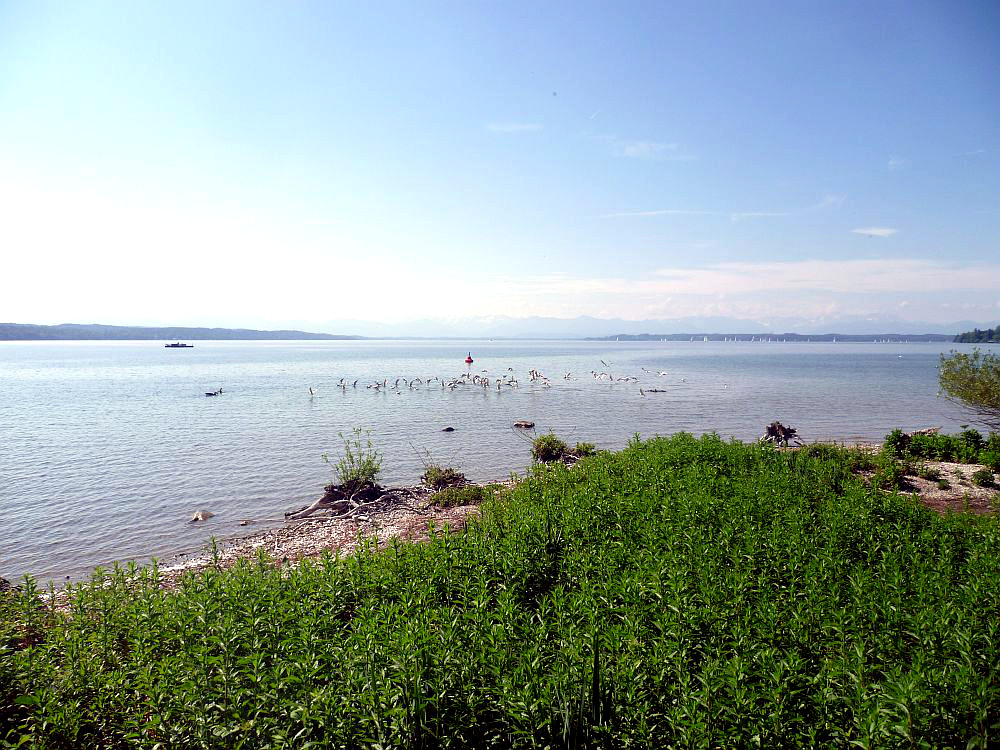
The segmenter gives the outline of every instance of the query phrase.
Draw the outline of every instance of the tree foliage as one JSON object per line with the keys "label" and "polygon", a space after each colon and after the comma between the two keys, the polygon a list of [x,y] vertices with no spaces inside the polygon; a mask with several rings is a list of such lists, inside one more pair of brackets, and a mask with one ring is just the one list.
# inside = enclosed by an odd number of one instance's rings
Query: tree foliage
{"label": "tree foliage", "polygon": [[974,349],[971,353],[951,352],[947,355],[941,354],[939,370],[939,381],[942,391],[950,398],[958,401],[977,412],[979,421],[992,427],[1000,428],[1000,356]]}
{"label": "tree foliage", "polygon": [[1000,342],[1000,324],[992,329],[981,330],[976,328],[972,331],[960,333],[953,339],[957,343],[985,343]]}

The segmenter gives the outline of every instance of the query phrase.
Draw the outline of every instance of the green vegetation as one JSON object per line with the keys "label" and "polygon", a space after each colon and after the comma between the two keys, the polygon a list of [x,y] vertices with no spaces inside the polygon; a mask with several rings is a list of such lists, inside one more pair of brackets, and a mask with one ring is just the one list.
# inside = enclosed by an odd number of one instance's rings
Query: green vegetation
{"label": "green vegetation", "polygon": [[421,481],[425,486],[435,490],[439,490],[450,487],[458,487],[466,484],[467,480],[464,474],[451,467],[444,467],[434,464],[427,465],[424,473],[421,477]]}
{"label": "green vegetation", "polygon": [[365,545],[357,554],[278,568],[263,555],[229,570],[190,574],[174,592],[158,586],[158,570],[117,569],[75,589],[65,616],[37,605],[32,590],[0,596],[0,739],[37,748],[572,747],[773,747],[986,748],[1000,732],[1000,615],[1000,531],[997,519],[964,514],[936,515],[904,495],[879,491],[852,474],[847,450],[784,451],[681,434],[670,439],[633,440],[622,453],[602,453],[573,467],[539,464],[516,489],[490,497],[460,534],[435,534],[424,544]]}
{"label": "green vegetation", "polygon": [[546,463],[568,459],[589,457],[596,454],[596,446],[591,443],[581,442],[571,449],[565,442],[552,433],[538,436],[532,443],[532,458],[537,462]]}
{"label": "green vegetation", "polygon": [[375,447],[370,438],[371,433],[355,427],[348,436],[339,432],[343,445],[342,456],[335,462],[331,462],[327,454],[322,455],[325,462],[332,465],[340,485],[347,487],[359,487],[376,484],[380,475],[383,457]]}
{"label": "green vegetation", "polygon": [[961,333],[955,336],[954,343],[1000,343],[1000,324],[996,328],[981,330],[976,327],[973,331]]}
{"label": "green vegetation", "polygon": [[467,505],[480,504],[487,494],[483,487],[476,485],[468,486],[451,486],[437,492],[429,498],[428,504],[444,508]]}
{"label": "green vegetation", "polygon": [[550,433],[536,437],[532,444],[532,457],[535,461],[542,462],[548,462],[559,461],[569,454],[569,449],[567,444],[553,434]]}
{"label": "green vegetation", "polygon": [[992,467],[1000,455],[1000,434],[992,432],[986,440],[977,430],[966,430],[957,435],[919,433],[912,435],[908,435],[897,429],[887,435],[883,444],[883,455],[903,460],[919,460],[923,459],[961,463],[980,463]]}
{"label": "green vegetation", "polygon": [[916,469],[916,475],[921,478],[930,481],[936,481],[940,479],[941,475],[938,469],[924,465],[919,465]]}
{"label": "green vegetation", "polygon": [[971,476],[970,480],[974,485],[982,487],[990,487],[994,486],[994,478],[993,473],[988,469],[984,468],[976,471]]}
{"label": "green vegetation", "polygon": [[971,354],[952,351],[949,355],[941,355],[939,369],[939,381],[942,391],[950,398],[960,402],[977,413],[979,421],[992,427],[1000,429],[1000,355],[985,353],[975,348]]}

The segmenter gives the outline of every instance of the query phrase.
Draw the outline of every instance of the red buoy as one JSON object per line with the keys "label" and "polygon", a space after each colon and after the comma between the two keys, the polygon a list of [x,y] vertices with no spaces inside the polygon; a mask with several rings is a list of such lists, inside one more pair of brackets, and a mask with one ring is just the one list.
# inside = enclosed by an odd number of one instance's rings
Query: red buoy
{"label": "red buoy", "polygon": [[465,359],[465,363],[470,365],[472,364],[474,360],[471,356],[471,352],[470,351],[468,355]]}

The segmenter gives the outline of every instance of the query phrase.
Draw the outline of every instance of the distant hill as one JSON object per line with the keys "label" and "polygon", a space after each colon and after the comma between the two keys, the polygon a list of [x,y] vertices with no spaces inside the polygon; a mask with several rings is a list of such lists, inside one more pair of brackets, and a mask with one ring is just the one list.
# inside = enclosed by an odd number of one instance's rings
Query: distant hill
{"label": "distant hill", "polygon": [[900,334],[896,333],[878,334],[842,334],[838,333],[816,334],[781,333],[731,333],[727,334],[715,333],[687,333],[683,334],[643,334],[633,335],[623,334],[586,339],[601,341],[705,341],[744,341],[849,342],[949,342],[954,337],[944,334]]}
{"label": "distant hill", "polygon": [[181,327],[144,327],[91,324],[75,324],[43,325],[4,323],[0,325],[0,340],[360,340],[363,336],[338,335],[290,330],[266,331],[247,329]]}
{"label": "distant hill", "polygon": [[981,330],[977,328],[971,331],[961,333],[955,336],[954,342],[959,343],[1000,343],[1000,324],[996,328]]}

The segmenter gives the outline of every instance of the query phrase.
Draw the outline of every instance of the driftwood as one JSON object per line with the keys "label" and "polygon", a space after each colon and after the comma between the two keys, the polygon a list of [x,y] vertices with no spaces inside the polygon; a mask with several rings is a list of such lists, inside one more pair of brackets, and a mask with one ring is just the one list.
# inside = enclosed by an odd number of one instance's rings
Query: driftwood
{"label": "driftwood", "polygon": [[765,428],[765,432],[760,439],[761,442],[770,442],[776,445],[788,446],[790,440],[795,440],[798,445],[802,443],[798,440],[797,429],[784,425],[778,421],[774,421]]}
{"label": "driftwood", "polygon": [[324,495],[308,506],[285,514],[285,521],[295,521],[305,519],[320,511],[324,511],[332,518],[343,518],[353,516],[363,511],[391,501],[415,511],[422,512],[419,508],[415,508],[406,504],[404,498],[420,499],[420,494],[409,488],[386,489],[372,482],[360,485],[328,485],[325,489]]}

